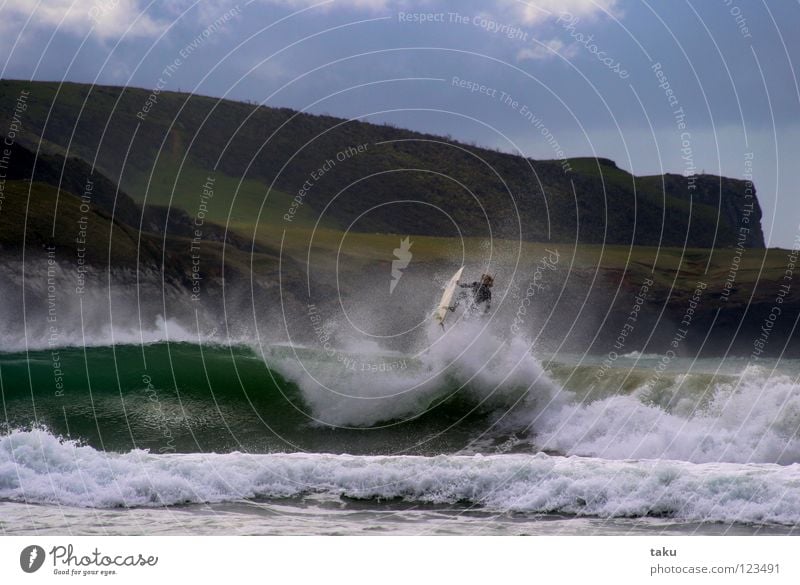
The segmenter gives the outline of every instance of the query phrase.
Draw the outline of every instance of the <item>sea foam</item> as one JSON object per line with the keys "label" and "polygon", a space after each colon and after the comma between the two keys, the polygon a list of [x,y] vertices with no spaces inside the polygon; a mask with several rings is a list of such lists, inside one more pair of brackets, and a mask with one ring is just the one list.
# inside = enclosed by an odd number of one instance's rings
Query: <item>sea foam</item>
{"label": "sea foam", "polygon": [[399,498],[412,502],[473,504],[496,512],[561,513],[601,517],[665,516],[684,521],[748,522],[793,525],[800,522],[800,467],[765,464],[696,464],[674,461],[612,461],[589,458],[538,455],[448,456],[358,456],[315,454],[187,454],[157,455],[138,450],[122,454],[106,453],[53,436],[45,430],[18,431],[0,438],[0,499],[84,507],[156,506],[262,498],[285,498],[317,493],[363,499]]}

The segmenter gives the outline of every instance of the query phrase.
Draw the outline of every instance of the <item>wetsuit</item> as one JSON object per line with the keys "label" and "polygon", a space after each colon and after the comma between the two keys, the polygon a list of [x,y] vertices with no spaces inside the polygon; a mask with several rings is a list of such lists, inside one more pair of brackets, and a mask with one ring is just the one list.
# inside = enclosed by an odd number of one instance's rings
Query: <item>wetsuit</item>
{"label": "wetsuit", "polygon": [[489,311],[491,303],[491,286],[476,281],[469,284],[464,284],[458,285],[462,288],[468,288],[472,290],[473,299],[475,306],[483,305],[484,313]]}

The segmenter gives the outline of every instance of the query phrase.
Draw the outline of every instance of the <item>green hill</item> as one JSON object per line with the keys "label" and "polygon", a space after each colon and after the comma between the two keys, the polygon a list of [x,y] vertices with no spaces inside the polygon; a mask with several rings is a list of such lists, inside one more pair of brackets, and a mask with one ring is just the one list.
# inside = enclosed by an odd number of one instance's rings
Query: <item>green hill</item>
{"label": "green hill", "polygon": [[[129,88],[0,80],[0,102],[8,112],[22,89],[30,90],[20,140],[32,150],[80,158],[118,183],[136,202],[182,209],[192,219],[202,211],[208,219],[268,245],[277,243],[283,230],[314,226],[367,233],[390,233],[460,237],[494,237],[552,242],[722,248],[736,246],[745,198],[745,182],[702,174],[692,179],[696,188],[690,191],[688,179],[680,176],[634,177],[606,159],[570,159],[571,172],[564,173],[560,162],[532,160],[392,127],[167,91],[151,98],[148,90]],[[745,247],[764,247],[759,208],[756,200]],[[212,178],[215,197],[201,208],[203,185]]]}

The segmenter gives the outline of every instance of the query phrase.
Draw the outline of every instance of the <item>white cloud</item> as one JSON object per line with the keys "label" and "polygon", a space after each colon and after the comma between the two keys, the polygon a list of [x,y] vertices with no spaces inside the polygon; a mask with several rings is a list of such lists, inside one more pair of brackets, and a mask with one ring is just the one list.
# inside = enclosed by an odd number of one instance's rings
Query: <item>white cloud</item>
{"label": "white cloud", "polygon": [[[587,17],[594,14],[600,13],[604,10],[612,10],[619,0],[493,0],[493,2],[485,2],[480,6],[484,9],[490,8],[485,4],[493,4],[502,11],[512,11],[522,24],[530,24],[538,22],[566,11],[574,15]],[[455,3],[432,0],[332,0],[328,7],[337,6],[371,10],[375,11],[393,8],[401,8],[425,10],[465,10],[467,5],[461,6]],[[264,3],[299,8],[317,4],[324,0],[260,0]]]}
{"label": "white cloud", "polygon": [[[84,35],[90,30],[100,39],[120,38],[123,34],[128,37],[152,37],[160,33],[168,26],[169,22],[141,11],[146,5],[145,0],[44,0],[37,2],[30,0],[6,0],[0,7],[0,25],[4,33],[12,33],[19,30],[33,11],[28,27],[32,30],[57,27],[61,30],[77,35]],[[615,9],[618,0],[494,0],[493,4],[497,10],[505,13],[520,24],[536,24],[565,12],[580,17],[588,17]],[[328,4],[323,4],[320,9],[350,8],[374,12],[396,9],[441,10],[446,3],[434,0],[333,0]],[[293,8],[301,8],[319,4],[324,0],[259,0],[263,4],[281,5]],[[186,5],[189,0],[172,0],[168,3],[152,5],[163,12],[170,12]],[[228,5],[225,0],[210,0],[199,5],[200,12],[208,12],[208,6]]]}
{"label": "white cloud", "polygon": [[0,18],[3,22],[6,33],[19,31],[30,16],[28,27],[33,30],[41,28],[56,28],[77,35],[85,35],[90,31],[101,39],[118,38],[123,35],[132,37],[153,36],[161,32],[168,24],[157,20],[147,14],[143,14],[138,0],[96,0],[89,2],[70,0],[47,0],[35,3],[30,0],[7,0],[0,9]]}
{"label": "white cloud", "polygon": [[606,11],[613,13],[619,0],[496,0],[497,7],[511,11],[524,24],[536,24],[566,12],[578,17],[588,17],[601,15]]}
{"label": "white cloud", "polygon": [[544,60],[554,58],[559,54],[568,59],[574,57],[577,52],[577,47],[573,45],[566,48],[563,42],[556,37],[547,41],[543,41],[541,45],[537,44],[531,47],[524,48],[518,51],[517,56],[517,61],[532,60]]}
{"label": "white cloud", "polygon": [[[429,3],[425,0],[417,0],[416,2],[407,0],[333,0],[333,1],[320,7],[320,9],[327,9],[337,7],[347,7],[372,11],[384,10],[389,8],[406,7],[414,5],[424,5]],[[261,0],[264,4],[282,5],[297,9],[318,4],[325,0]]]}

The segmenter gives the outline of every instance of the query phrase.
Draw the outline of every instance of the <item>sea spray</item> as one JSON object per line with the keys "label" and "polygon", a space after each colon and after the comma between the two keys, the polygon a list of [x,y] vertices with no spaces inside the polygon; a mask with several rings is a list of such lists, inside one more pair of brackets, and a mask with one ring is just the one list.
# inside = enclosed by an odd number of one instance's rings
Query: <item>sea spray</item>
{"label": "sea spray", "polygon": [[[642,458],[655,459],[673,459],[697,462],[765,462],[787,464],[800,462],[800,396],[798,385],[792,377],[783,375],[768,376],[763,368],[749,367],[733,382],[715,384],[707,389],[710,395],[707,405],[691,415],[669,412],[657,404],[646,404],[636,395],[616,395],[587,404],[566,404],[547,412],[536,429],[536,444],[541,447],[565,453],[614,459]],[[679,385],[681,376],[674,379]]]}
{"label": "sea spray", "polygon": [[479,320],[464,320],[453,324],[446,332],[431,326],[420,352],[402,358],[387,350],[380,350],[371,340],[364,343],[350,342],[345,350],[335,352],[337,357],[326,359],[329,352],[323,349],[312,355],[283,351],[278,354],[266,350],[263,357],[270,367],[299,386],[310,416],[320,423],[335,426],[366,427],[382,423],[418,417],[428,409],[448,399],[463,399],[483,410],[503,410],[516,403],[524,402],[529,405],[547,403],[560,389],[549,378],[530,351],[530,343],[518,336],[503,340],[498,338]]}

